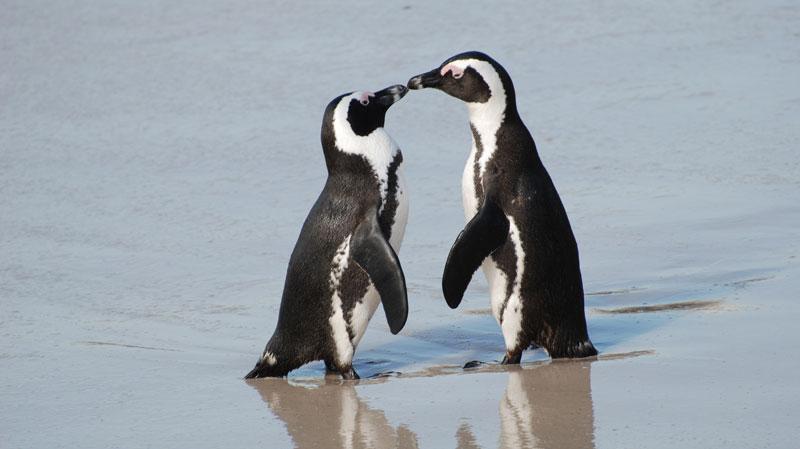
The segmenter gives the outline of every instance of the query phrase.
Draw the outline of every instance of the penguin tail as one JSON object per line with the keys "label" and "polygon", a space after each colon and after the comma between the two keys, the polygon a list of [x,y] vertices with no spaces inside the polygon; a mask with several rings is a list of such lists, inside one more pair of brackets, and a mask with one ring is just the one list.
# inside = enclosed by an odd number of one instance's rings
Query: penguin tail
{"label": "penguin tail", "polygon": [[598,352],[589,339],[585,340],[574,345],[568,350],[569,354],[568,357],[573,358],[581,358],[590,357],[598,355]]}
{"label": "penguin tail", "polygon": [[245,375],[244,379],[249,379],[269,377],[285,377],[292,368],[287,368],[284,364],[280,363],[274,354],[269,351],[265,351],[252,370]]}
{"label": "penguin tail", "polygon": [[259,361],[252,370],[245,375],[244,379],[250,379],[270,377],[283,377],[288,374],[288,370],[284,370],[279,368],[275,366],[271,366],[261,361]]}
{"label": "penguin tail", "polygon": [[244,379],[253,379],[262,377],[266,377],[262,374],[263,370],[263,366],[259,361],[252,370],[245,375]]}
{"label": "penguin tail", "polygon": [[576,339],[557,339],[544,345],[552,359],[563,358],[582,358],[596,356],[598,352],[591,341],[588,337]]}

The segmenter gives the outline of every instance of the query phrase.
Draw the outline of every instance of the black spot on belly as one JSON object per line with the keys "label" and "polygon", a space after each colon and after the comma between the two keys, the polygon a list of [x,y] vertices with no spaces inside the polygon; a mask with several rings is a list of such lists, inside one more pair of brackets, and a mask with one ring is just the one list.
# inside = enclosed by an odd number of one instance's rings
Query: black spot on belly
{"label": "black spot on belly", "polygon": [[342,303],[343,314],[346,322],[349,336],[352,342],[355,336],[355,330],[351,327],[353,313],[355,306],[359,303],[366,293],[370,284],[369,276],[356,263],[352,261],[345,270],[340,281],[339,292]]}
{"label": "black spot on belly", "polygon": [[391,236],[392,227],[394,223],[397,210],[399,204],[398,197],[398,189],[399,185],[398,176],[398,169],[403,160],[402,153],[398,150],[394,158],[388,167],[387,184],[387,188],[386,196],[382,211],[378,219],[382,231],[388,240]]}

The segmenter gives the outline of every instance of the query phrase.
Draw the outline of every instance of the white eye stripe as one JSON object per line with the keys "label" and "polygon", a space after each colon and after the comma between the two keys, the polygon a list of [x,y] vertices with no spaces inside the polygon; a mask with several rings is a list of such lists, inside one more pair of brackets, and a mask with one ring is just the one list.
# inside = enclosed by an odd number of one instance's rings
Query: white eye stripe
{"label": "white eye stripe", "polygon": [[369,98],[374,96],[374,93],[367,91],[365,92],[360,92],[353,95],[353,98],[356,98],[362,105],[367,106],[369,103]]}
{"label": "white eye stripe", "polygon": [[452,75],[454,79],[460,79],[463,75],[464,71],[466,67],[462,67],[460,63],[454,62],[444,66],[440,71],[441,76],[445,76],[448,72]]}

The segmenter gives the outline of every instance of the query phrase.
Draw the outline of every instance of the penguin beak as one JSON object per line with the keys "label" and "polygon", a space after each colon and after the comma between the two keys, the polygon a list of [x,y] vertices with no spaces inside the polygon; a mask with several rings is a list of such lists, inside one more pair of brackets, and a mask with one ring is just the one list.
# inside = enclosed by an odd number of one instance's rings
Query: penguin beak
{"label": "penguin beak", "polygon": [[440,69],[437,68],[428,72],[421,74],[411,78],[408,82],[408,88],[414,90],[431,87],[437,87],[441,81],[442,77],[440,73]]}
{"label": "penguin beak", "polygon": [[375,93],[375,101],[380,104],[388,108],[390,106],[402,98],[408,91],[406,87],[402,85],[393,85]]}

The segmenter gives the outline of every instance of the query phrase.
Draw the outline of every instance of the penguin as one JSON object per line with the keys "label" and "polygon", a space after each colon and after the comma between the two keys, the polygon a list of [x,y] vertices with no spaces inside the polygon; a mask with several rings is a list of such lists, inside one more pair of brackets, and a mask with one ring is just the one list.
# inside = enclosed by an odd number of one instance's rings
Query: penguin
{"label": "penguin", "polygon": [[566,213],[556,189],[538,154],[533,138],[518,114],[513,83],[507,71],[487,54],[472,51],[455,55],[433,70],[411,78],[407,84],[410,89],[435,88],[467,103],[473,141],[462,179],[462,199],[467,223],[453,244],[446,262],[442,280],[444,297],[451,309],[458,306],[475,271],[481,266],[489,283],[492,313],[501,328],[506,349],[502,364],[519,364],[524,349],[533,346],[544,347],[552,358],[579,358],[597,355],[597,351],[589,339],[584,312],[584,296],[577,245]]}
{"label": "penguin", "polygon": [[352,365],[353,355],[380,301],[383,307],[391,332],[396,335],[405,325],[408,313],[407,293],[403,271],[397,255],[405,230],[408,214],[408,204],[402,166],[403,156],[396,143],[383,128],[387,110],[408,92],[404,85],[395,85],[377,92],[356,92],[338,96],[328,104],[323,117],[321,139],[328,175],[324,188],[307,216],[289,261],[276,329],[255,366],[245,378],[284,377],[291,371],[311,361],[324,360],[327,370],[339,374],[345,379],[359,379]]}

